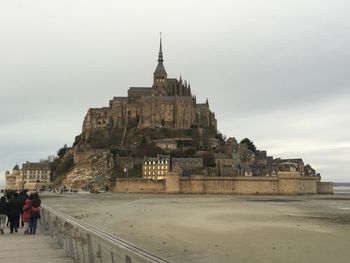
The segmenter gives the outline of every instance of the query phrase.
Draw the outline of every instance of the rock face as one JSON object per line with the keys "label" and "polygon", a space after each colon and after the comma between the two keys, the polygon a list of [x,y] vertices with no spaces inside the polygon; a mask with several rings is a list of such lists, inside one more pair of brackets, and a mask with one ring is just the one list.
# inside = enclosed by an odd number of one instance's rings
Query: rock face
{"label": "rock face", "polygon": [[89,185],[96,183],[97,179],[100,178],[110,179],[112,172],[113,164],[113,156],[109,149],[87,149],[82,152],[78,152],[75,148],[74,155],[74,167],[67,175],[67,176],[63,182],[64,186],[76,188],[89,187]]}

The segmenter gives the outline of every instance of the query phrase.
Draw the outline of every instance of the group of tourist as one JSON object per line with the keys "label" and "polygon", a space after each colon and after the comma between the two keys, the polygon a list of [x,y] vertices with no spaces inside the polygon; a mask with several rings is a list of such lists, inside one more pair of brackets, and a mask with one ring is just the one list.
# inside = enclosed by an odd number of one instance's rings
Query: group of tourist
{"label": "group of tourist", "polygon": [[33,192],[29,194],[27,190],[23,190],[19,192],[15,191],[6,191],[3,195],[0,200],[0,234],[4,234],[4,229],[9,226],[11,235],[13,233],[17,233],[19,228],[23,226],[24,234],[35,234],[36,232],[38,219],[40,219],[40,210],[41,200],[37,192]]}

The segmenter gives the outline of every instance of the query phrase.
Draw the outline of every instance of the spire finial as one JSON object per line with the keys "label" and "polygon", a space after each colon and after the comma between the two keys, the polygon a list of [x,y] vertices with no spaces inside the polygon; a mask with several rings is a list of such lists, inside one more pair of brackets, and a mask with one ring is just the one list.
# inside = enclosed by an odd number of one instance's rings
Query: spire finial
{"label": "spire finial", "polygon": [[158,62],[163,62],[163,58],[162,47],[162,32],[160,32],[160,46],[159,53]]}

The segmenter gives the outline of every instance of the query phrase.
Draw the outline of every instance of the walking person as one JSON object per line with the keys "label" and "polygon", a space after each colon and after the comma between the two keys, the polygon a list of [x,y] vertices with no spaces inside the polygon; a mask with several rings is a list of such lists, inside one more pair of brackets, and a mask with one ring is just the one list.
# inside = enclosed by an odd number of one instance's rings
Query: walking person
{"label": "walking person", "polygon": [[21,212],[21,226],[24,227],[24,221],[22,220],[23,212],[23,208],[25,203],[25,199],[26,201],[29,197],[28,195],[28,191],[27,189],[23,189],[19,194],[18,197],[22,205]]}
{"label": "walking person", "polygon": [[40,212],[40,208],[39,206],[37,207],[33,205],[31,209],[31,217],[29,227],[29,233],[32,234],[36,234],[37,224],[38,219],[42,218],[41,217]]}
{"label": "walking person", "polygon": [[32,193],[31,193],[29,197],[30,200],[32,200],[32,206],[35,207],[40,207],[41,203],[41,200],[38,193],[36,192]]}
{"label": "walking person", "polygon": [[0,233],[3,234],[4,234],[4,229],[6,225],[6,221],[8,214],[9,210],[9,206],[7,202],[5,197],[1,197],[0,202]]}
{"label": "walking person", "polygon": [[18,197],[18,193],[16,191],[12,196],[9,201],[9,213],[8,215],[10,223],[10,232],[11,234],[14,232],[18,232],[19,225],[20,215],[22,211],[22,204]]}
{"label": "walking person", "polygon": [[[12,196],[13,196],[14,192],[13,190],[7,190],[5,191],[5,195],[7,202],[8,205],[8,202]],[[9,221],[9,216],[7,216],[7,220],[6,227],[9,227],[10,219]],[[9,207],[8,208],[9,210]]]}
{"label": "walking person", "polygon": [[36,234],[37,223],[38,219],[40,219],[41,218],[40,213],[41,200],[38,193],[36,192],[32,193],[31,193],[29,198],[32,200],[31,218],[29,226],[30,226],[29,234]]}
{"label": "walking person", "polygon": [[28,199],[26,199],[25,202],[24,207],[23,205],[22,221],[24,224],[24,234],[29,234],[30,230],[29,223],[30,225],[31,218],[32,200]]}

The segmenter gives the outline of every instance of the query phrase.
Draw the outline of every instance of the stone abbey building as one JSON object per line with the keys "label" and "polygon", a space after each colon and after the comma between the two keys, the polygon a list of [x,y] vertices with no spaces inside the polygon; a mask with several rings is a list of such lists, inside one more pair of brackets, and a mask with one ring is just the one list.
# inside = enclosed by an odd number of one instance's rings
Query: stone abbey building
{"label": "stone abbey building", "polygon": [[114,128],[127,128],[131,123],[139,128],[163,128],[186,129],[196,127],[217,129],[217,121],[215,117],[215,113],[210,110],[208,100],[204,103],[197,103],[196,96],[192,95],[190,84],[180,78],[169,78],[163,64],[162,41],[160,38],[160,46],[157,66],[153,74],[153,83],[152,87],[131,87],[129,88],[127,97],[114,97],[109,103],[109,107],[97,108],[90,108],[85,117],[83,125],[83,132],[88,135],[94,129],[103,127]]}

